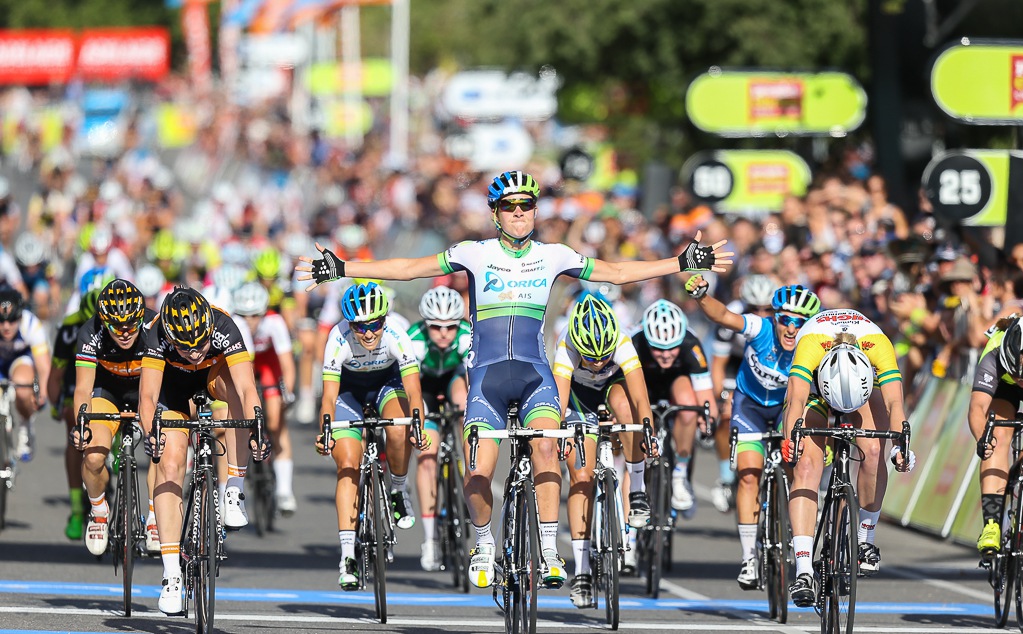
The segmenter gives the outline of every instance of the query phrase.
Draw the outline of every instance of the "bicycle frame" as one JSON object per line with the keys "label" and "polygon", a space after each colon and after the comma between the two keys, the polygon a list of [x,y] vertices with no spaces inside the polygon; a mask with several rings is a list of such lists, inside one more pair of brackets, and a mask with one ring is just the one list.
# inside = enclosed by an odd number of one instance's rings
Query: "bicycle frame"
{"label": "bicycle frame", "polygon": [[468,554],[467,538],[469,521],[464,497],[462,476],[463,462],[460,453],[460,434],[456,433],[456,424],[464,418],[464,411],[445,402],[441,403],[440,412],[428,415],[428,419],[437,421],[440,429],[440,439],[437,456],[436,493],[437,536],[441,549],[441,570],[452,570],[453,586],[469,593],[468,572],[467,568]]}

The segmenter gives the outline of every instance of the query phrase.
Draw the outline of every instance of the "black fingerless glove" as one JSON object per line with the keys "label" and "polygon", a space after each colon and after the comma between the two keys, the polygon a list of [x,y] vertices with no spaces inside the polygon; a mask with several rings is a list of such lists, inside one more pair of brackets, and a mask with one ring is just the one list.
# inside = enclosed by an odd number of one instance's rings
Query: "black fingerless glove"
{"label": "black fingerless glove", "polygon": [[314,280],[317,284],[321,284],[337,280],[345,277],[345,262],[328,249],[324,249],[321,253],[323,257],[313,262],[311,274]]}
{"label": "black fingerless glove", "polygon": [[682,253],[678,255],[678,259],[681,272],[710,271],[715,263],[715,256],[712,247],[702,246],[696,241],[690,243]]}

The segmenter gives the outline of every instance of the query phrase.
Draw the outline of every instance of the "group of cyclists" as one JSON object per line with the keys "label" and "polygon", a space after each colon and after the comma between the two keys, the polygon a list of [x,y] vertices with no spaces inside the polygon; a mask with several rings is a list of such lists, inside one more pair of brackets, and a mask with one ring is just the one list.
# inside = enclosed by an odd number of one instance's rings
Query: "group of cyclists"
{"label": "group of cyclists", "polygon": [[[437,534],[436,471],[440,431],[427,415],[446,401],[464,412],[463,440],[475,430],[503,430],[514,405],[521,426],[555,430],[567,422],[585,425],[584,452],[595,456],[597,411],[605,406],[619,424],[652,421],[652,402],[691,405],[706,402],[739,433],[783,432],[782,457],[792,466],[789,507],[796,575],[788,590],[797,607],[815,603],[812,554],[820,484],[831,455],[827,443],[816,437],[795,444],[789,435],[799,420],[806,427],[826,426],[835,414],[857,428],[898,431],[907,418],[894,346],[880,328],[856,310],[826,308],[813,290],[797,285],[776,287],[766,275],[751,275],[743,281],[738,301],[726,306],[711,296],[712,277],[732,264],[723,242],[703,246],[700,233],[675,257],[654,261],[611,262],[585,256],[566,246],[533,240],[541,185],[528,173],[513,171],[496,176],[486,193],[497,238],[459,243],[436,255],[418,258],[346,259],[316,243],[319,257],[301,256],[294,280],[315,286],[350,278],[352,283],[334,295],[322,343],[322,396],[318,415],[341,421],[360,421],[368,410],[386,419],[423,414],[422,435],[406,426],[388,426],[386,459],[394,524],[401,529],[423,526],[421,566],[436,571],[442,564]],[[181,497],[188,457],[188,436],[174,429],[152,437],[153,417],[191,418],[193,394],[205,392],[219,403],[218,415],[235,419],[265,415],[273,440],[278,509],[286,515],[296,511],[286,410],[299,382],[286,297],[272,282],[281,264],[267,254],[244,283],[214,274],[203,291],[164,284],[144,292],[141,271],[135,284],[102,265],[84,272],[76,294],[77,309],[64,319],[52,350],[20,290],[0,290],[0,373],[19,385],[15,405],[20,416],[19,453],[31,456],[33,412],[50,400],[71,433],[65,459],[73,509],[66,535],[83,540],[92,554],[103,554],[109,535],[106,461],[118,424],[94,423],[89,441],[75,434],[75,413],[137,411],[148,453],[162,458],[150,472],[146,547],[163,558],[162,612],[181,613]],[[571,309],[550,361],[544,343],[552,285],[561,276],[617,286],[672,275],[685,277],[684,290],[717,329],[709,358],[679,304],[660,298],[644,309],[640,326],[632,335],[602,292],[584,292]],[[686,518],[696,509],[689,469],[697,429],[710,423],[691,411],[672,419],[667,446],[648,446],[639,432],[620,434],[619,466],[629,529],[642,529],[651,519],[645,484],[646,461],[660,452],[675,452],[669,505]],[[725,434],[717,433],[720,477],[711,497],[719,511],[735,507],[741,553],[737,582],[745,590],[760,588],[757,554],[758,482],[766,460],[763,442],[738,442],[733,472]],[[1023,325],[1015,315],[996,323],[978,368],[969,426],[979,437],[989,411],[1011,419],[1023,398]],[[358,429],[338,427],[315,443],[336,462],[340,588],[360,588],[356,527],[363,438]],[[464,495],[475,534],[467,568],[470,584],[483,589],[495,583],[498,550],[492,526],[493,488],[500,443],[480,442],[464,474]],[[539,520],[540,578],[546,588],[561,588],[570,578],[557,541],[563,478],[559,455],[572,455],[551,439],[532,440],[531,460]],[[859,439],[859,574],[877,574],[882,556],[874,538],[891,462],[899,473],[913,470],[916,457],[878,439]],[[568,518],[574,564],[570,599],[579,607],[590,606],[594,585],[589,560],[594,466],[569,459]],[[977,546],[986,557],[999,550],[1009,439],[996,431],[994,449],[985,459],[981,481],[985,527]],[[226,529],[246,526],[244,482],[249,456],[259,453],[245,430],[228,429],[221,509]],[[382,282],[436,277],[464,271],[469,287],[463,292],[439,285],[424,293],[414,325],[391,311],[391,291]],[[408,488],[410,461],[416,451],[418,518]],[[630,530],[624,564],[635,566],[635,530]]]}

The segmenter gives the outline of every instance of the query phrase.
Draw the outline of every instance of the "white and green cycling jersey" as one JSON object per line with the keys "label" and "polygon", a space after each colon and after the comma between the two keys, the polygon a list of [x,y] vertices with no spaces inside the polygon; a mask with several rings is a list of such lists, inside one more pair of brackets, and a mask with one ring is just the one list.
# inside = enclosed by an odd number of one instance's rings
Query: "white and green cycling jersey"
{"label": "white and green cycling jersey", "polygon": [[472,346],[466,361],[469,369],[512,360],[541,364],[548,364],[543,341],[543,326],[551,288],[556,278],[562,275],[589,280],[594,260],[580,254],[564,244],[550,244],[533,241],[521,252],[510,251],[497,238],[479,241],[464,241],[437,255],[440,266],[445,273],[467,271],[469,278],[470,317],[472,324]]}
{"label": "white and green cycling jersey", "polygon": [[417,322],[409,328],[408,333],[411,340],[414,353],[419,362],[421,375],[426,376],[443,376],[457,370],[463,366],[471,345],[472,335],[470,324],[463,320],[458,323],[458,331],[451,345],[446,349],[441,349],[430,339],[427,323],[423,321]]}

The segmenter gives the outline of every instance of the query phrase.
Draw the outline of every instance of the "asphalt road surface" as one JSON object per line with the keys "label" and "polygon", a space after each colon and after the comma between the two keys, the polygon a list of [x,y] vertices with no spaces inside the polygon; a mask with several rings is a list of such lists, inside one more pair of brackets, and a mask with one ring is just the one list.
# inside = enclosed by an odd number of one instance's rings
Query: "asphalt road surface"
{"label": "asphalt road surface", "polygon": [[[333,494],[333,463],[312,450],[313,427],[295,428],[297,515],[278,519],[276,532],[260,540],[251,528],[228,535],[228,556],[217,582],[217,632],[248,634],[286,629],[292,634],[332,631],[423,634],[445,632],[494,632],[503,630],[503,617],[488,591],[474,589],[467,596],[452,590],[449,573],[426,573],[419,568],[422,527],[399,532],[395,563],[389,566],[387,578],[389,621],[385,626],[375,623],[372,592],[342,593],[337,586],[338,550]],[[126,619],[121,612],[121,582],[107,559],[98,562],[81,543],[70,543],[62,534],[69,508],[63,469],[63,427],[42,416],[37,423],[38,446],[35,460],[24,465],[9,500],[8,526],[0,535],[0,632],[151,632],[177,634],[195,631],[192,619],[163,616],[156,607],[162,568],[157,560],[143,560],[136,565],[134,614]],[[781,626],[768,620],[766,594],[742,591],[735,582],[740,554],[733,516],[717,512],[706,497],[717,469],[707,452],[699,455],[696,479],[699,511],[674,534],[675,563],[656,602],[642,596],[641,579],[622,579],[621,631],[724,632],[819,632],[819,620],[813,611],[790,608],[788,625]],[[877,533],[883,556],[881,574],[858,585],[857,632],[987,632],[992,624],[990,590],[971,550],[883,523]],[[602,610],[576,610],[571,604],[566,589],[541,592],[539,632],[605,628]],[[571,554],[566,535],[561,535],[562,555]]]}

